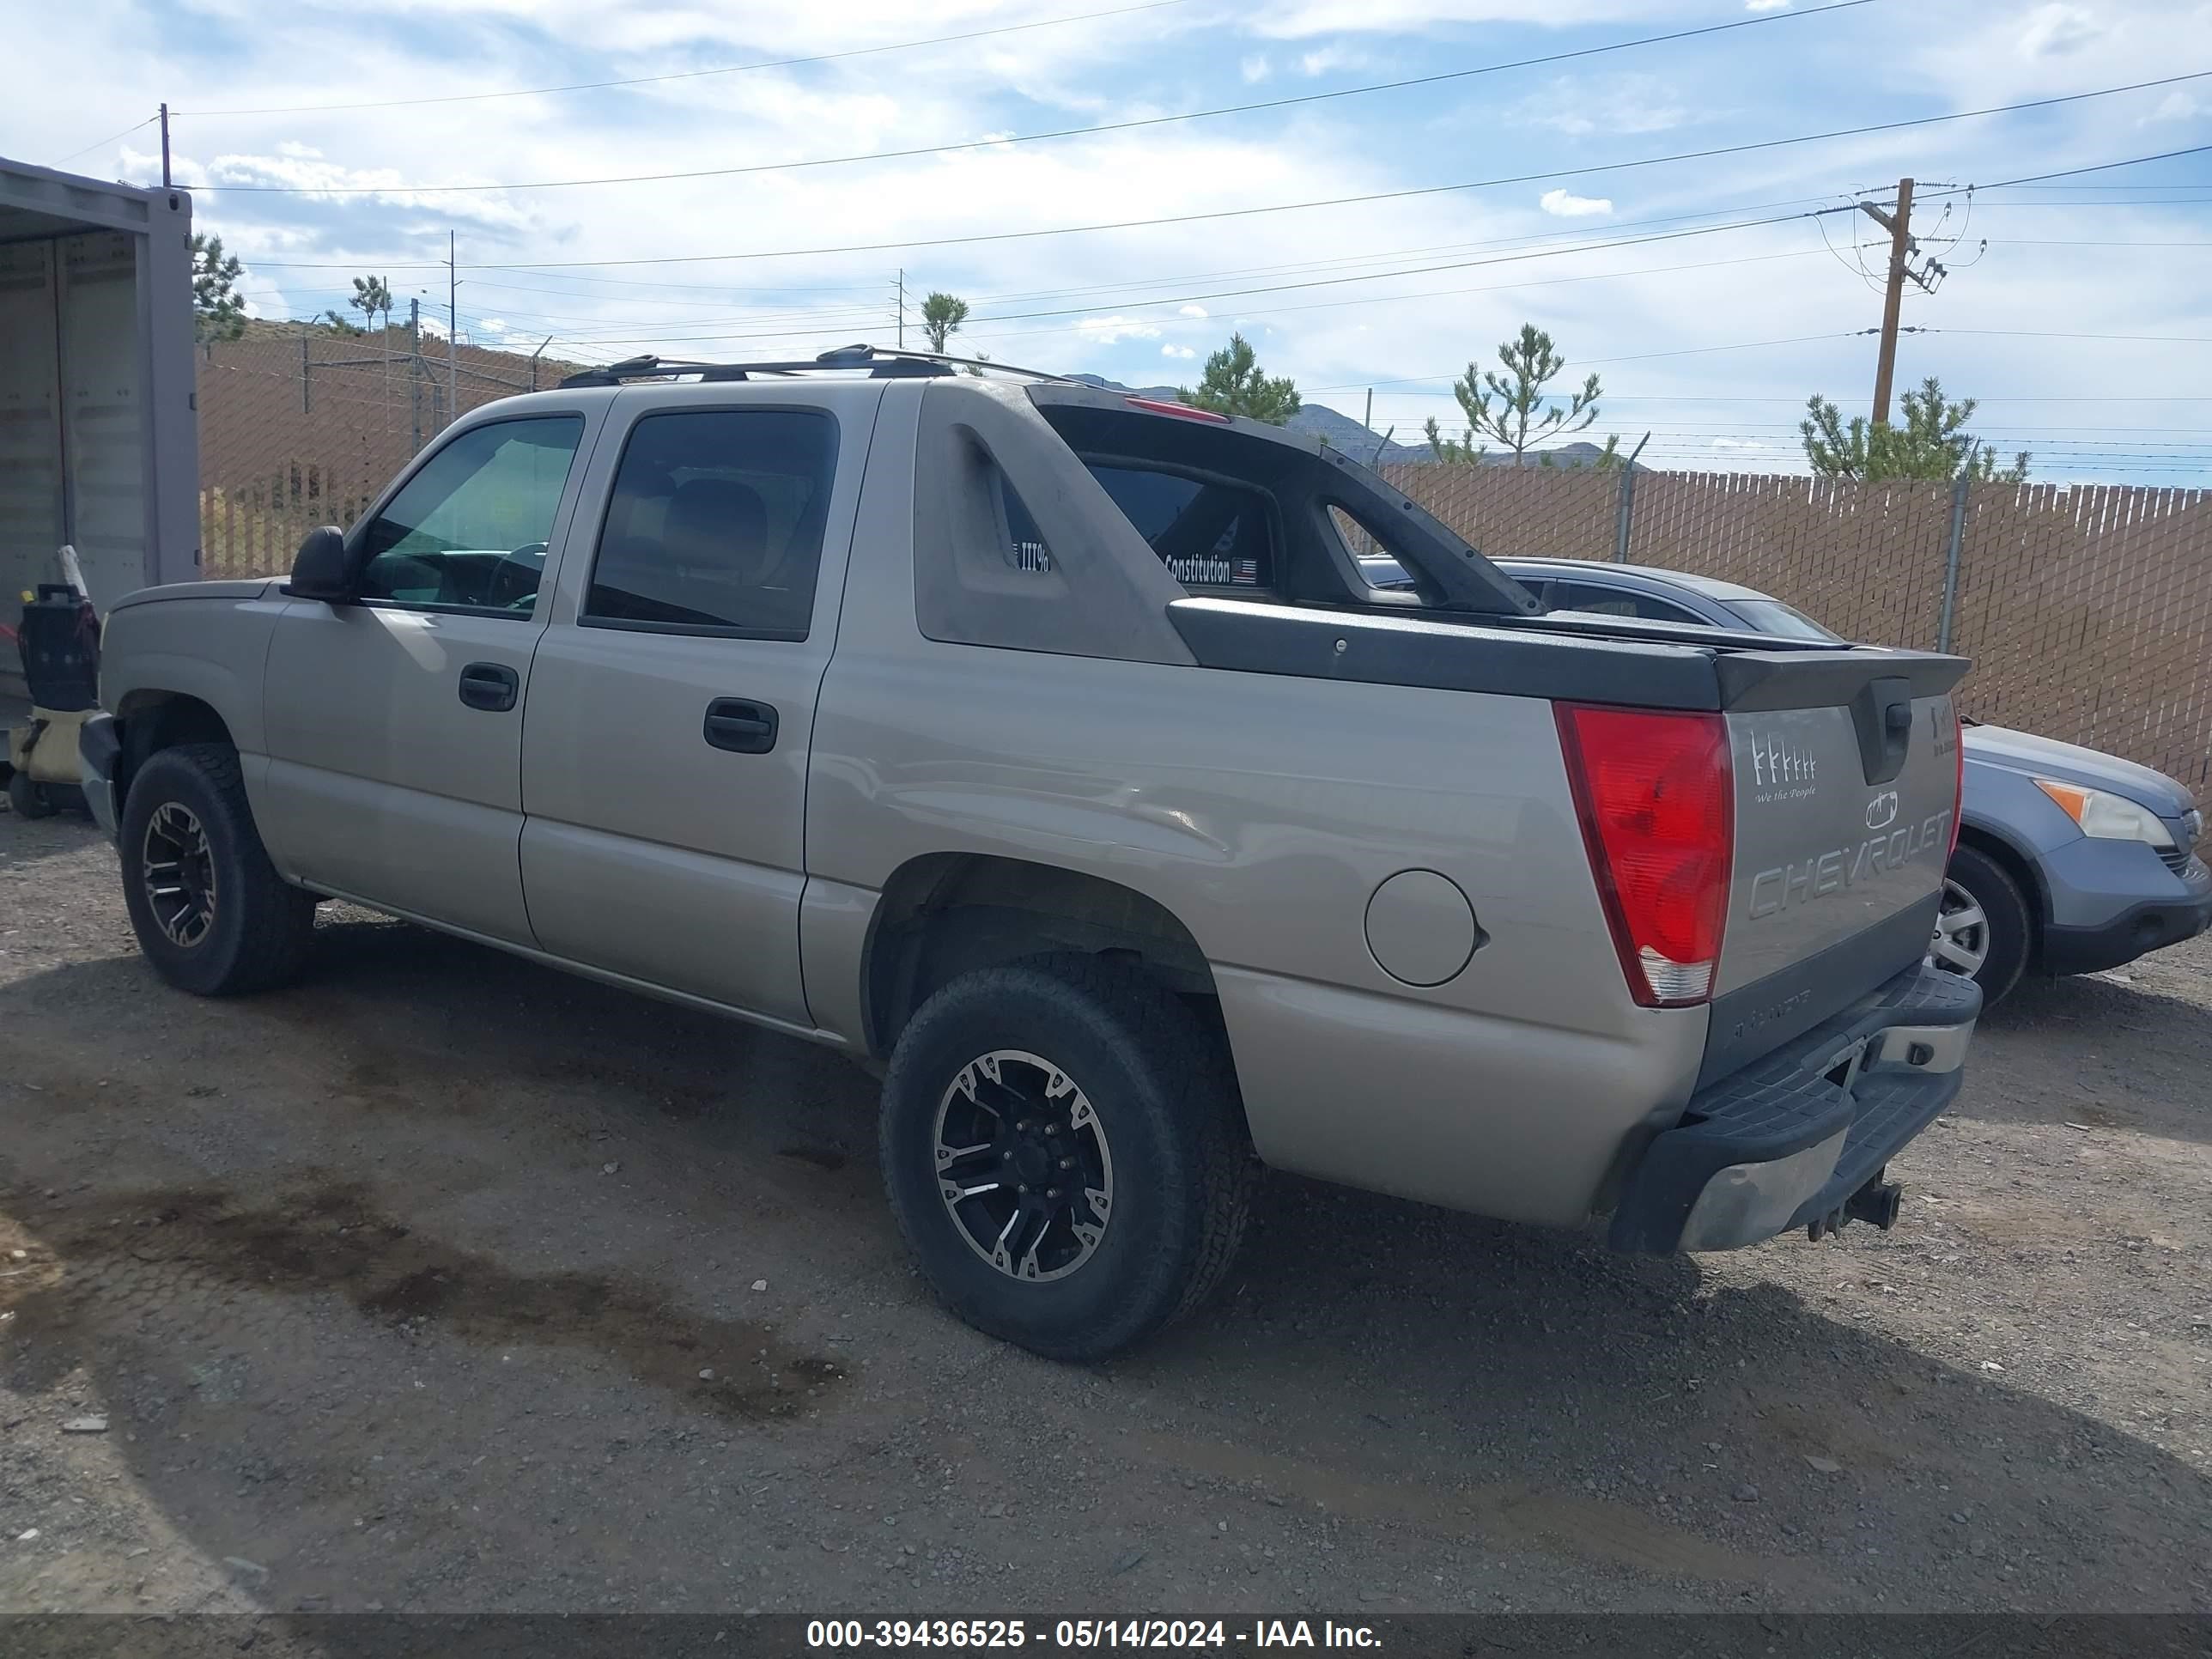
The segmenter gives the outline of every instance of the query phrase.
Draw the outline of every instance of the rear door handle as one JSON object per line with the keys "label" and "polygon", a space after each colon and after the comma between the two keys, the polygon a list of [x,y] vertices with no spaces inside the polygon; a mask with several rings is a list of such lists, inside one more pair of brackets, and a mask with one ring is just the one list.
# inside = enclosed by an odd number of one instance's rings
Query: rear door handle
{"label": "rear door handle", "polygon": [[775,745],[778,724],[777,710],[767,703],[737,698],[717,698],[708,704],[704,716],[703,736],[709,745],[737,753],[759,754],[769,752]]}
{"label": "rear door handle", "polygon": [[461,669],[459,683],[459,696],[466,706],[490,712],[509,712],[515,707],[519,695],[519,676],[514,669],[503,665],[481,662],[468,664]]}

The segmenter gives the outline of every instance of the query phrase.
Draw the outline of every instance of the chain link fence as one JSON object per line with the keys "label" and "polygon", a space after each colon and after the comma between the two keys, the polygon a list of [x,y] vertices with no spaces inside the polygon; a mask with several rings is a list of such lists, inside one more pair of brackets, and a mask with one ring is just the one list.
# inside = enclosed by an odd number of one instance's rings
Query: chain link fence
{"label": "chain link fence", "polygon": [[212,578],[271,574],[286,571],[302,537],[319,524],[350,525],[416,452],[455,417],[495,399],[556,384],[580,367],[460,343],[448,363],[445,343],[403,326],[347,336],[314,326],[256,324],[243,339],[203,345],[198,366],[203,575]]}

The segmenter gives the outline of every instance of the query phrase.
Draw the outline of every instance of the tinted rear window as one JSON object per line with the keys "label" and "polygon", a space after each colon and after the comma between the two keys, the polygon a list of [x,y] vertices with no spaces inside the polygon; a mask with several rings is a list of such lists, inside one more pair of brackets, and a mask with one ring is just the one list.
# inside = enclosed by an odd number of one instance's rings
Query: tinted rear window
{"label": "tinted rear window", "polygon": [[[1269,498],[1260,490],[1167,471],[1085,461],[1089,471],[1179,583],[1190,591],[1251,597],[1273,595],[1278,590],[1279,556]],[[1034,548],[1049,568],[1042,535],[1011,489],[1005,493],[1009,529],[1015,550]]]}

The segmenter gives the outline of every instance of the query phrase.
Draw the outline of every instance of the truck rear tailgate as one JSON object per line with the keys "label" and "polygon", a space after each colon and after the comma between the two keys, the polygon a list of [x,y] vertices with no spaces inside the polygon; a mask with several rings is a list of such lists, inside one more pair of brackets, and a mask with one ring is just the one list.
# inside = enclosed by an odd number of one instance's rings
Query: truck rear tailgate
{"label": "truck rear tailgate", "polygon": [[1951,659],[1854,651],[1748,653],[1718,662],[1734,774],[1735,854],[1701,1084],[1728,1074],[1825,1020],[1919,958],[1931,933],[1955,823],[1960,757],[1958,726],[1949,687],[1958,677]]}

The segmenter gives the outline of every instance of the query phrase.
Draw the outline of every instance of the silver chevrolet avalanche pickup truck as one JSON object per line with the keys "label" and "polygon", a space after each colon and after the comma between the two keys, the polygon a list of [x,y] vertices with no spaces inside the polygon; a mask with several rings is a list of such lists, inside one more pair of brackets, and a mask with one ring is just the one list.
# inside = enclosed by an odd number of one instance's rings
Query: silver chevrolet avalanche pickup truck
{"label": "silver chevrolet avalanche pickup truck", "polygon": [[[1261,1164],[1504,1218],[1571,1225],[1603,1216],[1619,1249],[1702,1251],[1897,1216],[1886,1166],[1955,1094],[1980,993],[1922,963],[1958,818],[1960,659],[1555,613],[1371,472],[1309,437],[1043,376],[957,374],[947,362],[853,347],[805,363],[684,366],[642,358],[488,406],[451,426],[349,531],[312,533],[288,580],[210,581],[131,594],[106,621],[101,701],[81,742],[88,795],[118,840],[125,902],[144,954],[172,984],[206,995],[271,988],[301,970],[319,899],[337,896],[574,971],[830,1045],[882,1068],[881,1166],[897,1220],[935,1291],[980,1328],[1053,1357],[1103,1356],[1198,1303],[1232,1257]],[[1411,585],[1370,586],[1353,550],[1379,544]]]}

